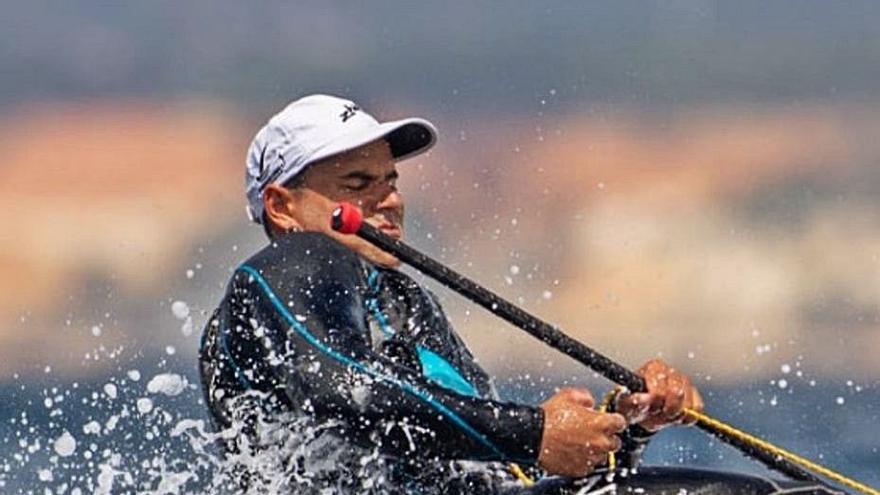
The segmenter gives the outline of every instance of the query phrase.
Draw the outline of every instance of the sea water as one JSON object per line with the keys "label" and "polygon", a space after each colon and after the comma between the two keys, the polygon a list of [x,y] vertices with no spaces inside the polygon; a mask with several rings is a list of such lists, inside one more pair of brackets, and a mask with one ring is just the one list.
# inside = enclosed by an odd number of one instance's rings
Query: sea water
{"label": "sea water", "polygon": [[[219,493],[237,484],[236,469],[257,465],[269,475],[254,485],[253,493],[275,493],[291,489],[290,483],[306,486],[336,468],[332,445],[321,443],[321,429],[292,417],[280,428],[265,428],[264,435],[283,435],[287,429],[298,434],[276,442],[277,448],[262,451],[259,456],[220,453],[220,442],[248,437],[238,427],[218,433],[212,429],[202,397],[194,361],[144,358],[109,375],[76,381],[48,374],[38,380],[17,378],[2,385],[3,404],[0,408],[0,493],[149,493],[158,494]],[[876,427],[880,410],[880,386],[830,380],[809,384],[793,380],[782,388],[778,383],[702,388],[711,414],[872,485],[880,484],[880,428]],[[645,461],[652,464],[697,466],[766,474],[758,464],[695,429],[670,428],[658,434],[647,451]],[[525,381],[501,377],[499,383],[502,397],[536,404],[548,394]],[[359,459],[361,484],[382,483],[378,456],[365,451]]]}

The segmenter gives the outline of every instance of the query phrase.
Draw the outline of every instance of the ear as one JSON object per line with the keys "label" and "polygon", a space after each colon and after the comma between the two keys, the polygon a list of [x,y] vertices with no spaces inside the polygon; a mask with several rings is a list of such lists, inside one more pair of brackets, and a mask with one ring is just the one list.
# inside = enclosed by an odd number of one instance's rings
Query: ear
{"label": "ear", "polygon": [[294,216],[294,200],[293,195],[290,190],[276,184],[269,184],[264,190],[262,196],[266,221],[282,232],[293,230],[301,227]]}

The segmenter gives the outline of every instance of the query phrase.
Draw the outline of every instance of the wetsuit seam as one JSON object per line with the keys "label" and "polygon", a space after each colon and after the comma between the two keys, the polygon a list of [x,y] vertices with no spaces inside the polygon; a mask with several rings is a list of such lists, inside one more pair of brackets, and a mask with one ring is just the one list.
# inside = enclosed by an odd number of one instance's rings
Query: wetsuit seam
{"label": "wetsuit seam", "polygon": [[391,336],[395,333],[388,322],[388,320],[379,308],[378,293],[379,292],[378,281],[379,271],[374,268],[369,274],[366,282],[374,295],[365,302],[369,310],[377,320],[383,333],[387,336]]}
{"label": "wetsuit seam", "polygon": [[368,300],[367,303],[368,308],[377,320],[383,333],[388,337],[393,336],[395,332],[388,322],[384,314],[380,311],[378,299],[374,297]]}
{"label": "wetsuit seam", "polygon": [[377,280],[379,275],[379,271],[375,268],[371,270],[371,271],[367,279],[368,286],[376,292],[378,288]]}
{"label": "wetsuit seam", "polygon": [[252,267],[245,264],[238,268],[251,275],[268,297],[271,303],[284,319],[311,345],[337,361],[357,370],[394,385],[423,401],[448,418],[466,434],[503,459],[510,459],[500,449],[453,411],[432,397],[426,392],[419,389],[415,386],[404,381],[396,379],[372,369],[364,364],[348,358],[322,343],[291,315],[278,298],[264,278]]}

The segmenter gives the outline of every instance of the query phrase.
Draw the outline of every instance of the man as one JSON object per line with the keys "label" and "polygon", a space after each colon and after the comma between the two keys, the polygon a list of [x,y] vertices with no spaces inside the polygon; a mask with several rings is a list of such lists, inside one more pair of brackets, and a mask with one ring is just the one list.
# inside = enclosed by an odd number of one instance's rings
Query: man
{"label": "man", "polygon": [[[397,188],[397,162],[427,151],[436,141],[435,127],[420,118],[380,124],[353,102],[322,94],[296,100],[275,116],[256,134],[247,157],[246,185],[251,219],[262,226],[272,242],[236,269],[225,296],[205,328],[200,359],[206,399],[217,427],[226,432],[228,454],[239,460],[237,483],[272,491],[431,493],[559,493],[578,484],[560,476],[587,480],[616,451],[621,462],[633,466],[652,432],[681,421],[683,408],[702,409],[702,398],[686,376],[655,359],[639,369],[648,386],[648,394],[621,394],[612,404],[613,412],[598,412],[589,390],[562,389],[538,406],[500,401],[491,382],[447,320],[435,296],[397,269],[400,261],[359,238],[335,233],[329,227],[330,214],[341,200],[361,207],[366,222],[395,238],[403,236],[404,202]],[[513,462],[556,476],[527,489],[506,467]]]}

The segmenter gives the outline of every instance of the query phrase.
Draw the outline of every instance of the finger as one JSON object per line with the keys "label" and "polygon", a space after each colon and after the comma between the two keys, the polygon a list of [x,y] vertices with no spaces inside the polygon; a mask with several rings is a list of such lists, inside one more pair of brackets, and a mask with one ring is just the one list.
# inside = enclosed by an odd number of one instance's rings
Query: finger
{"label": "finger", "polygon": [[610,435],[604,437],[599,441],[597,446],[600,448],[600,455],[605,456],[611,452],[615,452],[619,451],[622,447],[622,441],[620,437],[616,435]]}
{"label": "finger", "polygon": [[629,394],[622,394],[616,399],[615,410],[625,416],[629,422],[633,423],[641,421],[646,417],[651,404],[651,395],[647,393],[633,393]]}
{"label": "finger", "polygon": [[665,368],[666,364],[660,359],[655,358],[646,362],[643,366],[639,368],[638,372],[641,376],[646,377],[650,372]]}
{"label": "finger", "polygon": [[601,428],[604,433],[613,435],[621,432],[625,430],[628,424],[625,417],[621,414],[617,413],[610,413],[602,415],[602,424]]}
{"label": "finger", "polygon": [[587,461],[591,465],[595,465],[601,463],[606,458],[611,446],[610,441],[607,437],[600,436],[596,436],[587,446],[585,450],[580,454],[581,458]]}
{"label": "finger", "polygon": [[[688,408],[698,413],[703,412],[704,408],[704,402],[701,395],[697,389],[693,386],[690,388],[691,392],[691,404]],[[689,425],[693,425],[697,422],[697,418],[693,416],[688,416],[685,423]]]}
{"label": "finger", "polygon": [[622,447],[622,440],[616,435],[611,435],[607,436],[601,437],[594,441],[590,449],[588,449],[591,462],[596,463],[600,463],[606,459],[608,453],[619,451]]}
{"label": "finger", "polygon": [[602,435],[613,435],[622,431],[626,428],[627,423],[623,415],[616,413],[594,413],[595,415],[589,422],[589,430],[595,434]]}
{"label": "finger", "polygon": [[669,420],[675,420],[680,418],[684,405],[686,390],[686,379],[683,375],[676,373],[672,373],[667,380],[667,389],[664,399],[663,416]]}
{"label": "finger", "polygon": [[622,439],[618,435],[614,435],[610,437],[610,443],[608,452],[617,452],[621,450],[622,446]]}
{"label": "finger", "polygon": [[667,392],[668,382],[668,376],[664,370],[654,370],[645,377],[650,399],[649,414],[656,414],[662,411],[665,401],[665,397]]}
{"label": "finger", "polygon": [[[697,393],[696,388],[691,385],[686,388],[685,394],[684,409],[687,410],[695,410],[695,398]],[[694,424],[696,421],[696,417],[686,414],[682,418],[682,423],[689,426]]]}

